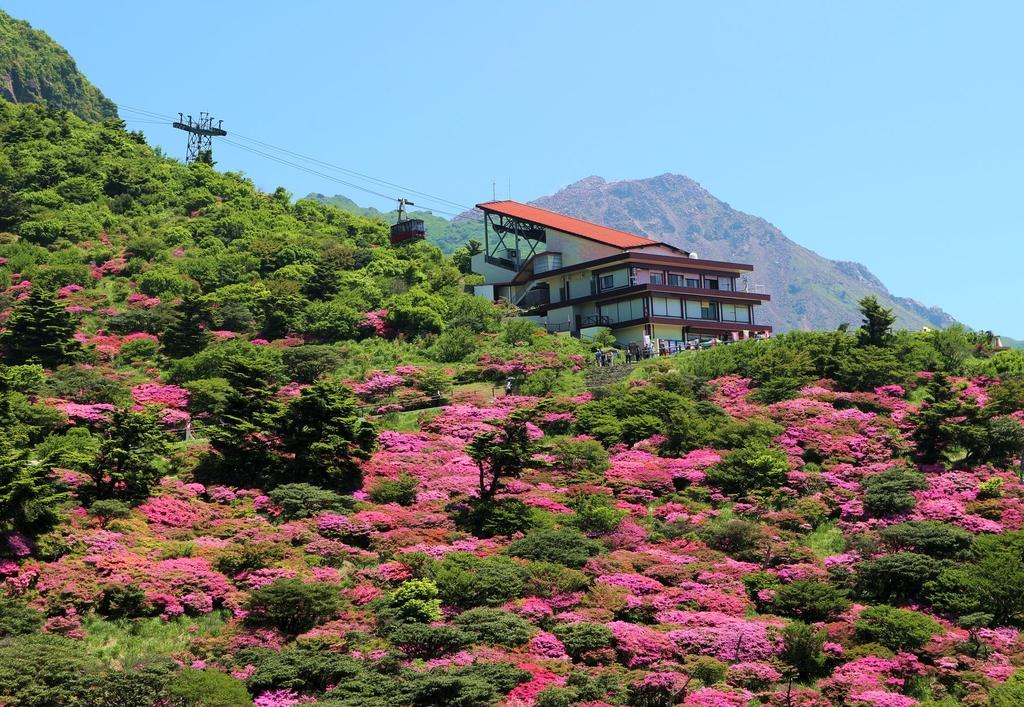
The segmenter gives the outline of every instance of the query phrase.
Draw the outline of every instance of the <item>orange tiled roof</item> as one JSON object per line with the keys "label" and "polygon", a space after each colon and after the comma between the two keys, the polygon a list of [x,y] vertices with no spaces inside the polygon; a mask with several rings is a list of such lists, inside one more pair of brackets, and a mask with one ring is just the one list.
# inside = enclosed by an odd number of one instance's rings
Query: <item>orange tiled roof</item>
{"label": "orange tiled roof", "polygon": [[644,237],[610,228],[529,205],[513,201],[493,201],[476,205],[480,209],[527,221],[594,241],[625,249],[645,247],[659,244],[659,242]]}

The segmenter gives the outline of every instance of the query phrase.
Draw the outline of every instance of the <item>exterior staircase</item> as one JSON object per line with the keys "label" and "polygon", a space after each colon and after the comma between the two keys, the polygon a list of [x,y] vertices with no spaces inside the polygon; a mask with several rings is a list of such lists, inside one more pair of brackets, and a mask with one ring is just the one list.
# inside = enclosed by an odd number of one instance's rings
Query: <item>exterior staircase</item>
{"label": "exterior staircase", "polygon": [[588,390],[595,393],[624,380],[635,367],[636,363],[617,362],[613,365],[599,367],[595,365],[588,366],[584,373],[585,384]]}

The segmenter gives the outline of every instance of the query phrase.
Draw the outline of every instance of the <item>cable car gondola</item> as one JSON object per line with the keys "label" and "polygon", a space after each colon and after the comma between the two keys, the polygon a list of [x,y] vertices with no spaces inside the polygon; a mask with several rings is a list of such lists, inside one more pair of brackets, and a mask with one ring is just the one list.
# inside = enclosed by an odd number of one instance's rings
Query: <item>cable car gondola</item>
{"label": "cable car gondola", "polygon": [[409,242],[423,239],[426,235],[426,229],[425,222],[421,219],[404,219],[405,207],[415,205],[414,203],[403,198],[398,199],[399,206],[398,211],[398,222],[390,227],[390,241],[392,245],[397,245]]}

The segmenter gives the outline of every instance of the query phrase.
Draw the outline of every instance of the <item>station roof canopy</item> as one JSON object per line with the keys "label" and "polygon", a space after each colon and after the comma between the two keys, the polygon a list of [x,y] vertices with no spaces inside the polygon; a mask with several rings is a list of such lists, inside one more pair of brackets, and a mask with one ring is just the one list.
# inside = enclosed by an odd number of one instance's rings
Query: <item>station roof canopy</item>
{"label": "station roof canopy", "polygon": [[593,241],[624,249],[644,248],[656,245],[662,245],[678,250],[677,248],[641,236],[603,226],[533,206],[513,201],[492,201],[476,205],[481,211],[494,213],[526,221]]}

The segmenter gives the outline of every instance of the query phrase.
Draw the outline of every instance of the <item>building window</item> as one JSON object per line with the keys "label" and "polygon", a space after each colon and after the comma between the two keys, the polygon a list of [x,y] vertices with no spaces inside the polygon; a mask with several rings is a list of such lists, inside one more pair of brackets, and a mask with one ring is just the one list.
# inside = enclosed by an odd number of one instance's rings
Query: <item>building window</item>
{"label": "building window", "polygon": [[659,272],[650,272],[649,276],[649,280],[650,284],[658,285],[663,284],[663,273]]}
{"label": "building window", "polygon": [[705,288],[715,290],[719,289],[719,282],[717,278],[707,278],[706,276],[704,284]]}
{"label": "building window", "polygon": [[721,304],[722,316],[722,320],[731,322],[750,323],[750,309],[748,305]]}
{"label": "building window", "polygon": [[668,285],[678,287],[684,286],[684,280],[682,276],[678,274],[668,274]]}
{"label": "building window", "polygon": [[700,288],[700,282],[699,278],[691,277],[685,277],[685,286],[691,288]]}
{"label": "building window", "polygon": [[670,298],[654,297],[652,300],[652,311],[655,316],[678,317],[682,317],[682,309],[680,300]]}
{"label": "building window", "polygon": [[609,289],[614,288],[615,284],[614,278],[614,274],[600,276],[599,281],[599,285],[601,289]]}
{"label": "building window", "polygon": [[701,301],[701,319],[716,320],[718,319],[718,305],[716,302],[706,301]]}

